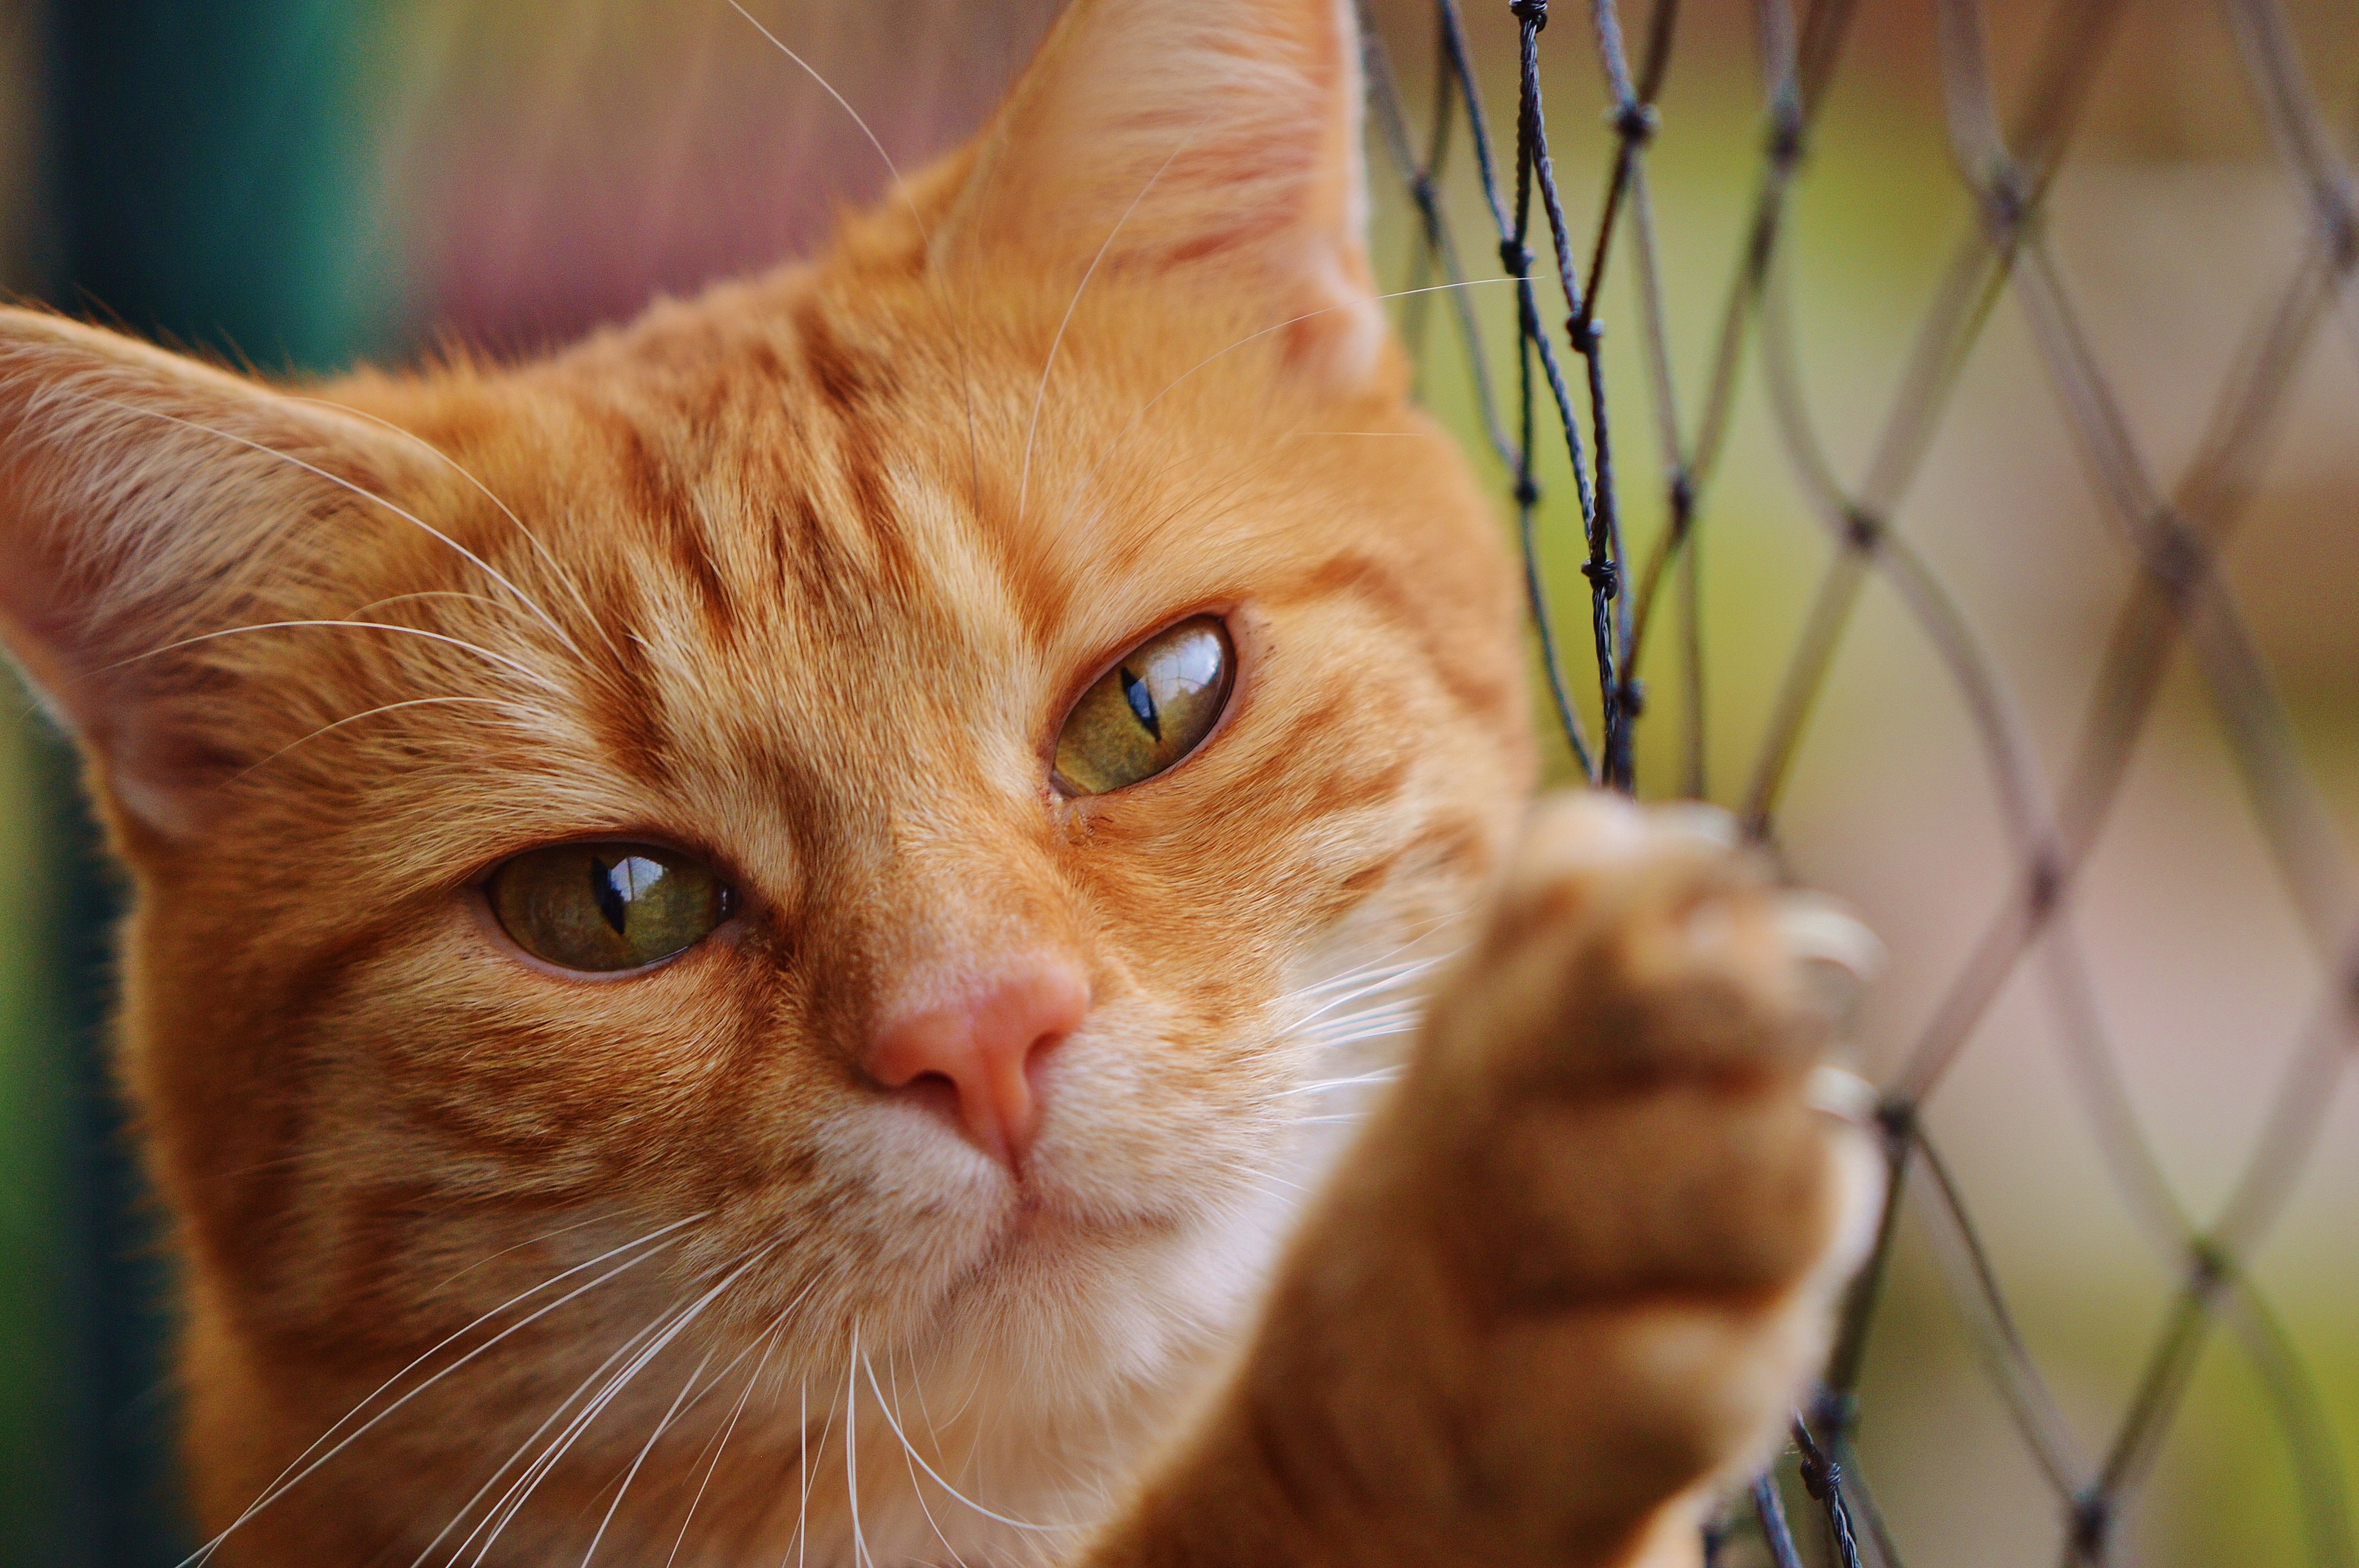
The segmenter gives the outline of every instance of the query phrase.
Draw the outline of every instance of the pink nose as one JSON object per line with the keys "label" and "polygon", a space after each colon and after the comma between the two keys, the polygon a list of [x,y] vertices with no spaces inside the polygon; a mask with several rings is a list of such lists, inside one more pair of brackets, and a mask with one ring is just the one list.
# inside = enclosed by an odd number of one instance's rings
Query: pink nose
{"label": "pink nose", "polygon": [[979,1147],[1014,1170],[1019,1170],[1038,1123],[1038,1101],[1030,1070],[1045,1055],[1082,1023],[1090,1005],[1087,987],[1080,977],[1063,967],[1034,966],[1004,972],[959,1002],[891,1018],[878,1032],[866,1063],[870,1074],[885,1087],[935,1098]]}

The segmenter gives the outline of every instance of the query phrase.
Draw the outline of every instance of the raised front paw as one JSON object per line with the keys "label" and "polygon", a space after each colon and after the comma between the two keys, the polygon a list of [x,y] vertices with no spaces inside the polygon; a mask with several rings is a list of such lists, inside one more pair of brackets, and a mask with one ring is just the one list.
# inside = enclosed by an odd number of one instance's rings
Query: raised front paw
{"label": "raised front paw", "polygon": [[1832,1297],[1860,1254],[1879,1178],[1867,1141],[1823,1107],[1831,1075],[1820,1065],[1836,1011],[1876,951],[1871,936],[1821,903],[1778,892],[1723,815],[1692,806],[1643,810],[1614,797],[1587,794],[1542,803],[1477,947],[1435,1003],[1418,1065],[1393,1117],[1398,1158],[1386,1162],[1410,1196],[1466,1341],[1441,1369],[1464,1436],[1465,1485],[1531,1507],[1532,1546],[1608,1527],[1635,1504],[1659,1504],[1758,1462],[1823,1354]]}
{"label": "raised front paw", "polygon": [[1288,1259],[1247,1377],[1255,1419],[1298,1498],[1360,1499],[1331,1525],[1358,1541],[1357,1560],[1606,1564],[1692,1556],[1694,1501],[1761,1461],[1824,1353],[1833,1297],[1864,1246],[1879,1180],[1869,1141],[1823,1105],[1830,1078],[1820,1064],[1838,1002],[1875,952],[1872,937],[1828,907],[1778,892],[1720,814],[1583,795],[1542,803],[1481,936],[1435,1001],[1417,1058]]}

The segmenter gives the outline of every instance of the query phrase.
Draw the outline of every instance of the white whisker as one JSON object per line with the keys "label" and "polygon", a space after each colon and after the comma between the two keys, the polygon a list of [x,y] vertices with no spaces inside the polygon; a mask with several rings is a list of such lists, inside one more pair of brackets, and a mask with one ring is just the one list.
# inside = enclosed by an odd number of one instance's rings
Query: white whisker
{"label": "white whisker", "polygon": [[1386,1067],[1353,1076],[1310,1082],[1281,1092],[1278,1098],[1288,1098],[1327,1092],[1334,1089],[1369,1084],[1392,1082],[1399,1076],[1401,1070],[1397,1067]]}
{"label": "white whisker", "polygon": [[[550,1411],[487,1478],[415,1557],[410,1568],[419,1568],[449,1533],[465,1520],[482,1500],[540,1439],[619,1361],[635,1351],[648,1336],[659,1331],[671,1309],[668,1309],[630,1336],[585,1376]],[[487,1514],[454,1549],[452,1562],[494,1517]]]}
{"label": "white whisker", "polygon": [[[796,1561],[799,1568],[804,1564],[807,1546],[808,1509],[810,1493],[810,1442],[808,1431],[808,1375],[799,1380],[799,1461],[800,1493],[796,1537]],[[821,1442],[826,1437],[823,1428]]]}
{"label": "white whisker", "polygon": [[846,1466],[847,1491],[853,1541],[855,1568],[873,1568],[873,1559],[866,1549],[860,1514],[857,1466],[856,1403],[857,1400],[856,1369],[861,1360],[859,1347],[859,1325],[856,1318],[852,1325],[847,1372],[846,1400],[847,1445]]}
{"label": "white whisker", "polygon": [[552,695],[564,696],[563,688],[521,663],[452,635],[392,622],[336,619],[306,619],[254,623],[191,635],[101,667],[100,674],[192,645],[231,636],[272,630],[293,629],[362,629],[392,633],[448,645],[474,654],[507,669]]}
{"label": "white whisker", "polygon": [[1046,390],[1072,317],[1110,248],[1138,207],[1176,158],[1192,144],[1209,118],[1207,114],[1180,141],[1148,178],[1114,223],[1088,265],[1056,329],[1036,390],[1021,460],[1016,517],[1020,525],[1025,516],[1029,471]]}
{"label": "white whisker", "polygon": [[876,1389],[872,1368],[867,1370],[872,1389],[875,1390],[881,1411],[911,1458],[952,1498],[980,1515],[1021,1530],[1048,1533],[1069,1530],[1077,1527],[1070,1524],[1044,1524],[1024,1521],[996,1512],[966,1497],[949,1482],[917,1453],[890,1410],[886,1407],[881,1390]]}
{"label": "white whisker", "polygon": [[1304,1032],[1304,1037],[1320,1051],[1332,1052],[1360,1041],[1415,1032],[1423,1022],[1424,1007],[1418,1003],[1392,1003],[1343,1015],[1328,1022],[1316,1030]]}
{"label": "white whisker", "polygon": [[[756,1343],[763,1346],[763,1352],[732,1411],[730,1420],[713,1445],[711,1463],[686,1515],[666,1568],[678,1552],[707,1487],[716,1472],[723,1451],[751,1393],[779,1343],[784,1329],[797,1307],[815,1290],[821,1280],[815,1278],[784,1307]],[[751,1345],[730,1362],[714,1379],[714,1386],[753,1349]]]}
{"label": "white whisker", "polygon": [[167,413],[114,400],[69,391],[58,395],[98,404],[137,417],[150,417],[222,439],[287,463],[376,505],[421,530],[477,568],[511,594],[554,634],[579,660],[583,658],[579,648],[539,604],[490,564],[424,520],[386,498],[299,458],[245,437]]}
{"label": "white whisker", "polygon": [[587,1568],[630,1487],[653,1448],[677,1418],[690,1392],[701,1379],[714,1354],[709,1349],[693,1370],[634,1459],[582,1559],[582,1568]]}
{"label": "white whisker", "polygon": [[[495,507],[510,523],[563,585],[590,626],[612,654],[619,654],[592,610],[577,581],[513,509],[475,475],[454,458],[420,435],[379,416],[325,398],[290,395],[289,401],[307,402],[332,408],[373,424],[408,440],[450,467]],[[567,644],[585,665],[589,663],[579,648],[567,638]]]}
{"label": "white whisker", "polygon": [[[921,241],[928,276],[940,287],[940,271],[933,266],[933,240],[929,228],[897,164],[865,120],[826,78],[735,0],[727,0],[733,9],[770,43],[829,94],[866,139],[886,168]],[[967,338],[962,333],[957,338],[963,409],[970,449],[970,496],[972,504],[980,507],[981,472],[979,440],[976,432],[972,360]],[[951,305],[945,289],[942,296],[946,306]]]}
{"label": "white whisker", "polygon": [[433,589],[413,591],[392,595],[369,601],[347,612],[350,619],[358,619],[376,610],[396,604],[416,600],[450,599],[478,604],[505,612],[509,611],[513,607],[486,595],[454,589]]}
{"label": "white whisker", "polygon": [[[919,1481],[915,1450],[906,1436],[898,1417],[897,1376],[888,1354],[888,1373],[893,1373],[894,1393],[894,1408],[888,1415],[888,1423],[901,1442],[914,1496],[928,1524],[959,1568],[967,1568],[963,1559],[951,1544],[932,1514]],[[872,1362],[864,1356],[863,1364],[873,1388],[875,1381]],[[884,1407],[880,1392],[880,1410]]]}
{"label": "white whisker", "polygon": [[688,1308],[678,1314],[669,1325],[611,1379],[510,1490],[511,1502],[505,1497],[495,1511],[505,1507],[498,1522],[477,1551],[471,1568],[479,1568],[505,1529],[519,1514],[539,1485],[616,1397],[729,1287],[769,1253],[777,1243],[772,1242],[747,1257]]}
{"label": "white whisker", "polygon": [[711,1459],[683,1519],[674,1545],[666,1561],[665,1568],[671,1568],[714,1475],[751,1395],[777,1345],[793,1303],[777,1316],[763,1338],[764,1352],[753,1369],[732,1409],[728,1421],[712,1444]]}
{"label": "white whisker", "polygon": [[[1294,1031],[1303,1031],[1335,1008],[1399,986],[1431,971],[1445,962],[1446,958],[1436,958],[1417,964],[1406,966],[1397,971],[1344,992],[1294,1022],[1291,1027]],[[1386,1005],[1410,1005],[1400,1003],[1390,1003]]]}
{"label": "white whisker", "polygon": [[[575,1403],[609,1375],[610,1368],[636,1352],[647,1339],[660,1331],[676,1308],[668,1308],[626,1338],[575,1386],[495,1469],[413,1561],[412,1568],[419,1568],[446,1536],[469,1516],[488,1492],[540,1442],[541,1438],[574,1410]],[[516,1479],[454,1548],[449,1562],[453,1564],[483,1531],[499,1519],[504,1526],[503,1511],[549,1454],[547,1450]]]}
{"label": "white whisker", "polygon": [[765,38],[813,80],[843,110],[882,160],[913,220],[925,244],[930,249],[931,241],[925,224],[897,166],[867,123],[826,78],[780,39],[737,0],[726,2]]}
{"label": "white whisker", "polygon": [[483,705],[499,708],[516,713],[527,711],[505,699],[460,696],[443,696],[415,698],[378,705],[319,727],[240,771],[231,782],[241,782],[254,773],[280,759],[302,745],[348,725],[397,710],[429,705]]}
{"label": "white whisker", "polygon": [[593,1216],[571,1224],[541,1233],[480,1259],[427,1290],[422,1295],[429,1298],[442,1292],[468,1273],[522,1249],[600,1222],[603,1216]]}
{"label": "white whisker", "polygon": [[529,1314],[419,1384],[317,1457],[310,1457],[345,1423],[426,1361],[495,1315],[573,1275],[597,1266],[617,1254],[657,1240],[704,1217],[709,1211],[701,1211],[618,1246],[526,1291],[444,1337],[381,1384],[287,1465],[257,1498],[217,1535],[182,1561],[177,1568],[200,1568],[237,1529],[357,1439],[421,1393],[538,1319],[676,1244],[678,1237],[664,1240]]}

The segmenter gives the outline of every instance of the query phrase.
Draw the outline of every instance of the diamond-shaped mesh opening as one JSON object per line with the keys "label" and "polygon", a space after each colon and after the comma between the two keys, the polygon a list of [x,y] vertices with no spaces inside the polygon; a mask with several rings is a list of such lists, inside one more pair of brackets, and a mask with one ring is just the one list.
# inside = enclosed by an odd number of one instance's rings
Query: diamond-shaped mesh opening
{"label": "diamond-shaped mesh opening", "polygon": [[[1863,1019],[1893,1191],[1875,1252],[1848,1302],[1832,1365],[1779,1465],[1707,1539],[1718,1562],[2132,1561],[2146,1493],[2184,1428],[2203,1428],[2168,1515],[2208,1512],[2244,1534],[2172,1549],[2354,1563],[2349,1472],[2312,1361],[2349,1370],[2350,1348],[2280,1315],[2266,1244],[2293,1205],[2310,1233],[2354,1237],[2351,1195],[2311,1192],[2359,1029],[2359,897],[2312,731],[2280,691],[2229,548],[2264,495],[2279,566],[2287,532],[2348,533],[2352,491],[2269,488],[2290,426],[2359,438],[2359,206],[2347,126],[2328,120],[2310,58],[2340,46],[2272,0],[2221,0],[2216,10],[2068,0],[2033,8],[1934,0],[1919,99],[1848,51],[1890,16],[1849,0],[1758,0],[1751,101],[1679,96],[1682,61],[1730,53],[1727,11],[1520,0],[1467,14],[1456,0],[1366,5],[1373,157],[1397,178],[1396,303],[1434,406],[1489,449],[1516,511],[1537,647],[1571,773],[1621,788],[1722,799],[1801,877],[1858,891],[1894,942],[1897,1003]],[[2109,68],[2182,100],[2156,117],[2243,118],[2272,163],[2076,161],[2075,136]],[[1814,237],[1859,215],[1811,199],[1822,164],[1850,203],[1875,191],[1906,254],[1869,287]],[[1649,163],[1677,157],[1723,172],[1701,213],[1658,204]],[[2191,315],[2121,308],[2138,270],[2176,269]],[[2327,631],[2328,706],[2348,707],[2359,657]],[[2111,547],[2017,525],[2028,514],[2101,526]],[[1886,1436],[1921,1457],[1886,1496],[1876,1486]],[[1797,512],[1819,524],[1815,560],[1764,519]],[[1979,1452],[1946,1476],[1923,1453]]]}

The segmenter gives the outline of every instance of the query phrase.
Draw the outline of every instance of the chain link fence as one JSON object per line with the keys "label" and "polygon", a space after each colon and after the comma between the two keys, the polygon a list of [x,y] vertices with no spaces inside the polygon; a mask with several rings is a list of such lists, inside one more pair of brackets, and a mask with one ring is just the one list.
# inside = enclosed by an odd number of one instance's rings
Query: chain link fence
{"label": "chain link fence", "polygon": [[[1515,0],[1515,103],[1486,103],[1459,0],[1432,0],[1430,90],[1418,97],[1375,16],[1366,29],[1372,134],[1406,196],[1417,241],[1402,295],[1404,328],[1430,366],[1438,315],[1467,363],[1476,424],[1506,476],[1516,513],[1539,658],[1573,765],[1598,784],[1702,795],[1708,714],[1699,565],[1735,411],[1753,388],[1831,548],[1736,800],[1749,831],[1774,848],[1788,777],[1864,595],[1880,583],[1938,661],[1974,734],[2011,846],[2012,881],[1910,1038],[1885,1043],[1879,1119],[1892,1182],[1875,1250],[1849,1297],[1825,1382],[1794,1422],[1785,1468],[1825,1526],[1798,1532],[1828,1563],[1899,1565],[1908,1558],[1859,1459],[1860,1388],[1905,1210],[1928,1232],[1950,1297],[2055,1508],[2054,1550],[2066,1565],[2127,1560],[2123,1520],[2183,1404],[2199,1356],[2223,1332],[2249,1361],[2288,1455],[2309,1562],[2350,1565],[2355,1554],[2344,1463],[2303,1353],[2245,1266],[2304,1173],[2359,1037],[2359,901],[2337,830],[2219,562],[2254,494],[2306,357],[2325,338],[2359,352],[2359,188],[2277,0],[2220,0],[2270,144],[2307,211],[2299,260],[2254,315],[2193,458],[2173,480],[2158,474],[2095,348],[2045,222],[2093,81],[2133,18],[2123,0],[2054,0],[2009,114],[2003,111],[1982,0],[1933,0],[1951,167],[1975,214],[1930,292],[1857,480],[1843,478],[1805,387],[1789,297],[1792,206],[1861,5],[1852,0],[1758,0],[1755,20],[1762,81],[1758,172],[1722,297],[1671,298],[1647,168],[1664,125],[1656,106],[1683,42],[1680,0],[1625,19],[1613,1]],[[2267,849],[2316,956],[2316,1001],[2228,1197],[2206,1215],[2183,1205],[2140,1121],[2068,910],[2181,650],[2200,674]],[[1962,1186],[1922,1116],[2020,970],[2038,967],[2090,1141],[2177,1282],[2160,1330],[2102,1449],[2084,1449],[2019,1328]],[[2060,769],[2045,764],[1972,620],[1910,534],[1908,499],[1971,354],[2010,295],[2134,578],[2104,636],[2079,732]],[[1591,226],[1577,228],[1552,156],[1542,52],[1581,50],[1601,79],[1611,134]],[[1713,1562],[1763,1551],[1781,1568],[1809,1562],[1775,1474],[1753,1487],[1751,1515],[1716,1522],[1706,1544]],[[1601,294],[1610,267],[1632,269],[1630,344],[1651,395],[1635,413],[1608,396]],[[1641,675],[1676,666],[1679,777],[1637,779],[1634,733],[1650,719]],[[1550,503],[1577,511],[1587,635],[1571,632],[1575,607],[1552,603],[1541,520]],[[1716,325],[1694,403],[1678,396],[1669,313],[1711,311]],[[1618,421],[1649,420],[1659,474],[1617,465]],[[1661,483],[1660,529],[1635,553],[1622,499]],[[1475,234],[1452,220],[1445,188],[1471,176],[1489,222]],[[1561,441],[1571,493],[1544,499],[1535,474],[1542,448]],[[1514,302],[1512,362],[1485,327],[1500,276]]]}

